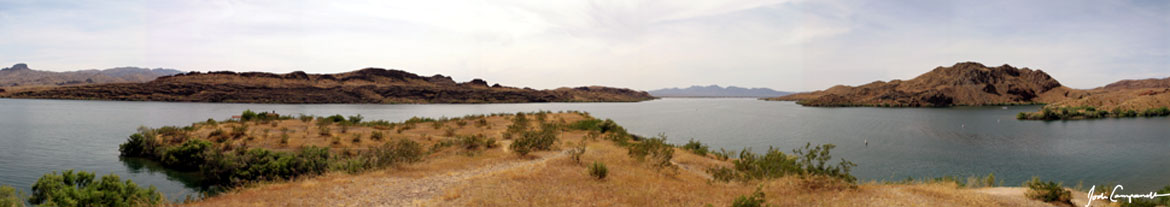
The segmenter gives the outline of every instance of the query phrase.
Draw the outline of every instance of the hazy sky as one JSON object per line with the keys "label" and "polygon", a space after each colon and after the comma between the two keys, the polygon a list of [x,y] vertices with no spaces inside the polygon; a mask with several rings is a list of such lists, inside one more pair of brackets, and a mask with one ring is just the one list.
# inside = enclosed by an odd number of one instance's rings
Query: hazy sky
{"label": "hazy sky", "polygon": [[587,85],[603,85],[647,90],[666,87],[717,84],[799,91],[823,89],[836,84],[858,85],[876,80],[908,79],[933,68],[968,61],[1042,69],[1072,88],[1091,88],[1122,79],[1170,76],[1170,1],[1074,0],[1034,1],[951,1],[829,0],[807,1],[720,1],[716,0],[608,1],[493,1],[479,0],[457,1],[428,0],[384,1],[109,1],[0,0],[0,64],[28,63],[33,69],[59,71],[125,66],[160,67],[199,71],[215,70],[332,73],[371,67],[394,68],[430,76],[437,73],[453,76],[459,82],[481,77],[492,83],[539,88]]}

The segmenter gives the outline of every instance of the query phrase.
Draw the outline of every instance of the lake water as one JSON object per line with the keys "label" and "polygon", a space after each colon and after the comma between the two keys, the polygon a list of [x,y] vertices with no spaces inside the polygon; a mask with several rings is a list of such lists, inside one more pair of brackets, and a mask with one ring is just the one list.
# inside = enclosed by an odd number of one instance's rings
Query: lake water
{"label": "lake water", "polygon": [[186,125],[211,118],[222,120],[248,109],[256,111],[276,111],[283,114],[346,115],[362,114],[368,120],[382,119],[400,121],[413,117],[446,117],[502,112],[578,110],[590,112],[595,117],[613,119],[633,133],[648,136],[666,133],[672,143],[681,144],[690,139],[700,140],[716,149],[738,150],[749,147],[758,152],[774,145],[786,152],[806,144],[837,144],[832,156],[858,163],[853,174],[863,180],[902,180],[908,177],[969,176],[993,173],[1007,185],[1016,185],[1033,176],[1060,181],[1071,186],[1082,180],[1085,185],[1123,184],[1127,193],[1148,192],[1170,184],[1170,118],[1146,118],[1043,122],[1014,120],[1015,113],[1038,110],[1037,106],[935,108],[824,108],[802,107],[791,102],[773,102],[750,99],[665,99],[634,103],[547,103],[467,105],[453,104],[397,105],[355,105],[341,104],[317,105],[182,103],[0,99],[0,183],[30,192],[31,186],[42,174],[67,169],[94,171],[101,175],[113,173],[142,185],[155,185],[171,199],[180,199],[204,190],[194,174],[166,170],[149,161],[119,159],[117,147],[140,126]]}

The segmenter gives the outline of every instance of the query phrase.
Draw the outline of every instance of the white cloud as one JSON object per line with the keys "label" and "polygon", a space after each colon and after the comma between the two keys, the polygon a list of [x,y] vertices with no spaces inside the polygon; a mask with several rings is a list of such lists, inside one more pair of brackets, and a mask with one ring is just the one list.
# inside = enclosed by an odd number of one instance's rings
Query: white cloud
{"label": "white cloud", "polygon": [[[347,71],[364,67],[400,68],[425,75],[443,73],[464,81],[476,77],[505,84],[541,88],[596,84],[642,89],[711,84],[768,87],[784,90],[816,90],[840,83],[855,84],[895,78],[910,78],[935,66],[970,60],[996,65],[1003,63],[1045,69],[1068,85],[1087,88],[1135,74],[1164,74],[1167,67],[1167,26],[1170,19],[1166,5],[1134,5],[1127,3],[1071,2],[1055,10],[1039,9],[1052,2],[979,1],[905,2],[847,0],[815,1],[608,1],[492,1],[470,0],[430,1],[351,1],[176,1],[160,2],[108,1],[59,1],[0,2],[0,39],[0,63],[27,62],[36,69],[63,70],[125,66],[169,67],[192,70],[226,70],[286,72],[297,70],[321,73]],[[1120,66],[1130,73],[1110,72]]]}

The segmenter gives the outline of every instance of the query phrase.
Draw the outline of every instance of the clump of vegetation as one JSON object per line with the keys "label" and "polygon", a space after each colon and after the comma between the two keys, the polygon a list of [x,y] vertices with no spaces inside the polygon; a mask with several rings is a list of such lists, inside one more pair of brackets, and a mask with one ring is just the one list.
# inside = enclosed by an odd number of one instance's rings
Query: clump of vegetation
{"label": "clump of vegetation", "polygon": [[742,195],[736,198],[733,202],[731,206],[734,207],[760,207],[765,206],[765,195],[760,188],[756,188],[758,189],[749,195]]}
{"label": "clump of vegetation", "polygon": [[593,177],[598,179],[601,180],[605,179],[608,175],[608,170],[605,164],[600,162],[595,162],[588,167],[589,174]]}
{"label": "clump of vegetation", "polygon": [[571,129],[580,130],[597,131],[601,131],[600,125],[601,125],[603,121],[598,119],[584,119],[586,120],[581,120],[568,125],[567,127]]}
{"label": "clump of vegetation", "polygon": [[586,143],[585,141],[581,141],[573,148],[569,150],[568,151],[570,157],[575,163],[580,164],[581,162],[581,158],[585,152],[586,150]]}
{"label": "clump of vegetation", "polygon": [[362,135],[360,134],[354,134],[352,137],[352,142],[355,143],[360,143],[361,141]]}
{"label": "clump of vegetation", "polygon": [[543,125],[541,130],[537,131],[526,131],[509,146],[510,149],[522,156],[526,156],[530,152],[538,150],[550,150],[552,146],[557,140],[556,127],[550,124]]}
{"label": "clump of vegetation", "polygon": [[1051,181],[1041,181],[1038,177],[1033,177],[1032,179],[1024,183],[1024,186],[1028,188],[1026,196],[1030,198],[1046,202],[1063,203],[1071,206],[1071,192],[1068,190],[1063,188],[1062,184]]}
{"label": "clump of vegetation", "polygon": [[290,135],[286,133],[282,133],[281,135],[280,142],[281,145],[287,145],[289,143]]}
{"label": "clump of vegetation", "polygon": [[764,154],[756,154],[747,149],[740,152],[739,159],[732,161],[734,168],[721,167],[708,170],[716,180],[722,181],[741,180],[772,179],[790,175],[821,176],[836,178],[849,183],[855,182],[856,178],[849,173],[856,164],[842,159],[836,166],[828,163],[831,159],[830,151],[836,145],[828,144],[811,147],[811,144],[806,144],[805,148],[793,150],[794,155],[790,156],[772,147]]}
{"label": "clump of vegetation", "polygon": [[827,164],[831,159],[830,150],[836,147],[832,144],[826,144],[817,146],[810,149],[811,143],[807,143],[803,150],[799,149],[793,151],[800,161],[803,175],[821,175],[838,178],[851,183],[857,179],[849,173],[856,164],[843,159],[835,166]]}
{"label": "clump of vegetation", "polygon": [[507,134],[520,134],[528,131],[529,122],[524,113],[518,113],[512,117],[512,124],[508,126],[507,130],[504,132]]}
{"label": "clump of vegetation", "polygon": [[348,118],[348,122],[354,124],[360,124],[364,118],[362,115],[358,114],[358,115],[349,116]]}
{"label": "clump of vegetation", "polygon": [[160,159],[160,162],[168,166],[181,170],[197,170],[200,164],[204,161],[205,153],[212,148],[212,143],[204,140],[192,139],[177,147],[169,147],[164,149]]}
{"label": "clump of vegetation", "polygon": [[717,152],[712,152],[716,159],[727,161],[730,157],[730,155],[736,153],[733,151],[728,151],[722,148]]}
{"label": "clump of vegetation", "polygon": [[161,204],[163,200],[162,194],[157,191],[155,187],[141,188],[130,180],[122,181],[118,176],[113,174],[102,176],[99,180],[95,180],[95,175],[90,172],[80,171],[76,173],[71,169],[59,174],[55,172],[41,176],[33,186],[33,192],[28,201],[33,204],[47,206],[152,206]]}
{"label": "clump of vegetation", "polygon": [[371,140],[380,141],[385,138],[383,133],[378,131],[373,131],[375,132],[371,132],[370,138]]}
{"label": "clump of vegetation", "polygon": [[488,126],[488,123],[486,119],[485,118],[481,118],[476,121],[476,127],[482,128]]}
{"label": "clump of vegetation", "polygon": [[[120,155],[130,157],[140,157],[157,161],[164,166],[181,170],[196,171],[203,175],[209,183],[229,187],[251,182],[290,179],[302,176],[316,175],[332,170],[361,171],[390,165],[395,163],[420,161],[424,154],[420,144],[405,139],[357,152],[347,150],[337,154],[330,152],[329,148],[307,146],[291,152],[279,151],[257,148],[249,148],[246,144],[216,143],[201,139],[174,138],[185,137],[186,131],[171,126],[157,129],[142,128],[119,147]],[[348,119],[339,119],[340,115],[319,118],[320,123],[350,123],[361,120],[360,116],[352,116]],[[289,137],[282,128],[281,145],[287,145]],[[336,146],[340,144],[340,137],[329,135]],[[495,142],[482,141],[480,146],[493,147]],[[353,137],[355,142],[362,142],[360,134]]]}
{"label": "clump of vegetation", "polygon": [[244,124],[240,124],[239,126],[233,126],[230,134],[231,138],[236,139],[246,136],[247,134],[248,127]]}
{"label": "clump of vegetation", "polygon": [[1109,111],[1099,110],[1091,106],[1079,106],[1075,107],[1063,106],[1058,107],[1047,107],[1043,108],[1038,112],[1034,112],[1030,113],[1024,112],[1017,114],[1017,119],[1026,120],[1058,120],[1081,119],[1087,119],[1106,118],[1110,117],[1115,118],[1144,117],[1155,117],[1170,116],[1170,108],[1165,107],[1151,108],[1146,109],[1140,112],[1132,109],[1126,110],[1119,108],[1115,108]]}
{"label": "clump of vegetation", "polygon": [[[1158,197],[1153,199],[1133,199],[1132,201],[1127,199],[1126,202],[1121,202],[1121,207],[1147,207],[1166,206],[1170,206],[1170,197]],[[1170,186],[1166,186],[1154,193],[1161,194],[1170,194]]]}
{"label": "clump of vegetation", "polygon": [[5,185],[0,185],[0,207],[20,207],[25,205],[24,200],[21,198],[24,197],[23,193],[19,192],[11,186]]}
{"label": "clump of vegetation", "polygon": [[402,139],[397,141],[380,145],[382,146],[372,148],[368,151],[358,156],[352,157],[344,161],[335,163],[333,168],[352,173],[367,171],[368,170],[394,166],[400,164],[417,162],[421,160],[425,153],[422,148],[421,144],[410,140]]}
{"label": "clump of vegetation", "polygon": [[671,159],[673,158],[674,146],[666,143],[666,135],[661,134],[656,138],[651,138],[645,139],[639,142],[633,143],[628,146],[628,154],[640,161],[647,161],[657,167],[664,167],[671,166]]}
{"label": "clump of vegetation", "polygon": [[693,140],[689,140],[686,144],[682,146],[682,149],[686,150],[701,156],[706,156],[709,151],[710,151],[708,146],[701,143],[692,139]]}
{"label": "clump of vegetation", "polygon": [[486,138],[482,135],[472,135],[468,136],[458,136],[457,139],[460,145],[466,150],[472,151],[475,150],[490,148],[495,147],[490,145],[495,145],[495,140]]}

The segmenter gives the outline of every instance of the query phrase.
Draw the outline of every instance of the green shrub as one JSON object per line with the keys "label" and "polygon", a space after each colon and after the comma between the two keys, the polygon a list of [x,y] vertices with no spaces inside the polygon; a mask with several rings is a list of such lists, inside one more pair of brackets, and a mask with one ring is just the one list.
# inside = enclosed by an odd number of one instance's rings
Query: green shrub
{"label": "green shrub", "polygon": [[600,162],[595,161],[593,164],[588,167],[589,174],[593,177],[598,179],[600,180],[605,179],[608,175],[608,170],[605,164]]}
{"label": "green shrub", "polygon": [[550,150],[552,146],[557,140],[556,128],[550,124],[545,124],[540,131],[526,131],[509,146],[513,151],[523,156],[527,155],[529,152],[539,150]]}
{"label": "green shrub", "polygon": [[757,190],[750,195],[744,195],[740,196],[734,200],[731,206],[734,207],[760,207],[765,206],[765,195],[761,189],[757,188]]}
{"label": "green shrub", "polygon": [[399,139],[398,141],[391,143],[387,143],[379,147],[375,147],[369,151],[369,156],[373,167],[384,167],[404,163],[411,163],[420,161],[425,154],[424,153],[420,144],[408,139]]}
{"label": "green shrub", "polygon": [[703,144],[698,141],[692,139],[688,141],[689,142],[681,147],[685,150],[686,150],[690,151],[701,156],[706,156],[706,155],[709,151],[709,147]]}
{"label": "green shrub", "polygon": [[6,185],[0,185],[0,207],[21,207],[25,205],[25,203],[22,197],[24,197],[21,192],[19,192],[15,189],[10,186]]}
{"label": "green shrub", "polygon": [[734,169],[725,167],[717,167],[706,170],[712,176],[713,180],[724,182],[729,182],[735,180],[746,180],[740,176],[743,174]]}
{"label": "green shrub", "polygon": [[240,151],[236,153],[211,153],[204,164],[200,168],[201,172],[208,181],[222,185],[234,186],[252,181],[283,180],[308,175],[316,175],[326,172],[332,157],[327,148],[310,147],[302,147],[299,151],[291,153],[285,152],[278,152],[257,148]]}
{"label": "green shrub", "polygon": [[249,109],[242,112],[240,120],[245,122],[248,121],[256,120],[258,116],[257,113],[254,112]]}
{"label": "green shrub", "polygon": [[749,179],[766,179],[777,178],[792,174],[799,173],[801,169],[796,158],[788,156],[779,150],[769,146],[769,150],[764,154],[758,155],[747,149],[740,151],[739,159],[732,162],[735,170],[741,173],[740,178]]}
{"label": "green shrub", "polygon": [[281,135],[280,144],[285,145],[287,145],[289,141],[290,137],[290,135],[286,133],[282,133]]}
{"label": "green shrub", "polygon": [[601,130],[600,126],[603,121],[598,119],[584,119],[586,120],[581,120],[568,125],[568,128],[578,130],[580,130],[601,131]]}
{"label": "green shrub", "polygon": [[653,166],[664,167],[671,165],[670,161],[673,157],[674,147],[665,142],[667,136],[661,134],[656,138],[651,138],[643,140],[639,142],[633,143],[628,146],[628,154],[640,161],[649,161]]}
{"label": "green shrub", "polygon": [[[823,176],[835,178],[851,183],[857,180],[850,173],[851,169],[857,165],[843,159],[835,166],[828,163],[831,159],[830,150],[836,146],[831,144],[820,145],[814,148],[809,143],[802,149],[793,150],[794,155],[788,155],[771,146],[765,154],[756,154],[747,149],[740,151],[739,159],[731,161],[735,168],[720,167],[707,170],[712,174],[714,179],[720,181],[766,179],[771,179],[791,175],[800,175]],[[721,153],[728,153],[721,150]]]}
{"label": "green shrub", "polygon": [[163,201],[163,196],[152,186],[145,188],[140,187],[130,180],[123,181],[116,175],[112,174],[104,176],[95,182],[93,173],[82,171],[75,173],[71,169],[59,174],[55,172],[41,176],[33,186],[33,192],[28,201],[34,205],[55,206],[147,206],[160,205]]}
{"label": "green shrub", "polygon": [[156,149],[159,145],[156,140],[152,138],[148,138],[141,133],[135,133],[128,138],[126,143],[119,145],[119,151],[121,156],[140,157],[145,157],[152,156],[156,153]]}
{"label": "green shrub", "polygon": [[831,160],[830,150],[836,147],[832,144],[825,144],[810,149],[811,143],[807,143],[803,150],[798,149],[793,151],[800,160],[803,174],[810,175],[823,175],[842,179],[851,183],[857,179],[850,174],[851,169],[857,164],[841,159],[837,166],[829,165],[827,162]]}
{"label": "green shrub", "polygon": [[486,138],[488,139],[484,140],[484,146],[489,149],[498,147],[499,145],[496,139],[494,138]]}
{"label": "green shrub", "polygon": [[360,143],[361,141],[362,136],[359,132],[358,134],[354,134],[352,137],[352,142],[355,143]]}
{"label": "green shrub", "polygon": [[512,123],[507,129],[505,133],[514,134],[519,134],[528,131],[529,121],[523,113],[518,113],[512,118]]}
{"label": "green shrub", "polygon": [[364,118],[362,115],[358,114],[358,115],[349,116],[348,118],[348,122],[351,123],[356,124],[360,124],[361,122]]}
{"label": "green shrub", "polygon": [[716,157],[714,158],[716,158],[720,160],[728,160],[730,157],[730,155],[736,153],[733,151],[728,151],[722,148],[721,147],[720,151],[711,153]]}
{"label": "green shrub", "polygon": [[160,162],[166,166],[182,170],[197,170],[199,166],[204,162],[205,153],[212,149],[212,143],[204,140],[196,139],[191,139],[179,146],[166,149],[160,158]]}
{"label": "green shrub", "polygon": [[1166,116],[1170,115],[1170,110],[1166,107],[1161,107],[1157,108],[1152,108],[1144,110],[1140,115],[1144,117],[1155,117]]}
{"label": "green shrub", "polygon": [[481,135],[470,135],[468,136],[458,136],[457,139],[460,145],[466,150],[478,150],[482,147],[483,148],[487,148],[485,145],[488,140]]}
{"label": "green shrub", "polygon": [[339,123],[347,120],[346,119],[344,116],[343,116],[339,114],[336,114],[331,116],[325,117],[318,117],[318,121],[321,122],[325,122],[330,124],[335,123]]}
{"label": "green shrub", "polygon": [[371,132],[370,138],[371,140],[380,141],[384,138],[384,134],[378,131],[373,131],[375,132]]}
{"label": "green shrub", "polygon": [[994,174],[995,173],[990,173],[984,180],[983,185],[986,187],[996,187],[997,183],[996,182],[996,178]]}
{"label": "green shrub", "polygon": [[1061,184],[1050,181],[1045,182],[1034,176],[1032,179],[1024,183],[1024,186],[1028,188],[1026,196],[1030,198],[1046,202],[1050,202],[1065,203],[1071,205],[1071,192],[1068,190],[1063,188]]}

